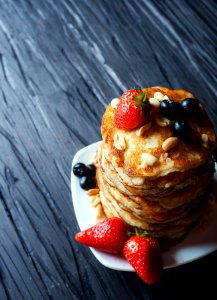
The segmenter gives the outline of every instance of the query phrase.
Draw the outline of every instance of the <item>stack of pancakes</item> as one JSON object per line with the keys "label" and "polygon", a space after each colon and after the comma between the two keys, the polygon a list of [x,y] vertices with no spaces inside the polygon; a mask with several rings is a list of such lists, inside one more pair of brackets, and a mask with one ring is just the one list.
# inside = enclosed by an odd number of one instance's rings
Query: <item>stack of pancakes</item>
{"label": "stack of pancakes", "polygon": [[[119,216],[132,226],[146,230],[150,235],[159,238],[164,238],[170,241],[177,241],[184,237],[206,212],[214,170],[214,165],[212,154],[215,142],[215,132],[202,104],[200,121],[195,118],[189,122],[193,130],[194,140],[191,144],[179,139],[177,144],[166,151],[162,147],[164,141],[173,136],[169,124],[166,125],[157,119],[150,119],[144,130],[138,129],[128,131],[117,129],[114,121],[115,107],[109,104],[103,117],[101,130],[103,140],[98,150],[97,184],[100,190],[100,198],[106,217]],[[190,92],[183,90],[171,90],[161,87],[148,88],[150,98],[153,98],[156,92],[160,92],[170,99],[179,102],[186,98],[196,98]]]}

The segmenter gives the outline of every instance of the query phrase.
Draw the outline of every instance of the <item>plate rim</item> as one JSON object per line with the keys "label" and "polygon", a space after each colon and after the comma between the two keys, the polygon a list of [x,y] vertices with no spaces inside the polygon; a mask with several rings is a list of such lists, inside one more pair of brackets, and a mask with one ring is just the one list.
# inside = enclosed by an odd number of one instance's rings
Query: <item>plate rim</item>
{"label": "plate rim", "polygon": [[[81,230],[85,229],[81,227],[82,219],[81,215],[77,212],[79,212],[79,207],[77,201],[74,200],[76,197],[74,190],[76,190],[76,181],[77,179],[73,173],[73,167],[74,165],[82,155],[83,154],[90,149],[93,148],[94,150],[95,151],[102,141],[98,141],[96,142],[88,145],[82,148],[76,152],[72,160],[71,171],[70,185],[71,189],[71,198],[74,209],[76,220],[80,229]],[[120,267],[116,267],[109,265],[109,260],[107,260],[104,256],[108,258],[114,258],[114,259],[118,257],[118,255],[111,254],[102,252],[96,249],[89,247],[88,247],[97,260],[104,266],[114,270],[122,271],[135,272],[134,268],[123,258],[124,260],[124,266]],[[193,257],[190,259],[183,260],[179,262],[170,263],[169,265],[164,265],[163,267],[164,269],[168,269],[176,267],[187,264],[206,256],[212,253],[217,250],[217,240],[215,246],[209,248],[211,249],[200,255]],[[163,252],[162,251],[162,255],[163,261],[166,254],[167,256],[169,252],[173,252],[170,250],[176,251],[175,249],[179,248],[182,243],[182,242],[172,247],[169,251]],[[188,239],[192,234],[191,232],[188,236]],[[79,187],[80,191],[85,192]],[[216,167],[216,162],[215,165]]]}

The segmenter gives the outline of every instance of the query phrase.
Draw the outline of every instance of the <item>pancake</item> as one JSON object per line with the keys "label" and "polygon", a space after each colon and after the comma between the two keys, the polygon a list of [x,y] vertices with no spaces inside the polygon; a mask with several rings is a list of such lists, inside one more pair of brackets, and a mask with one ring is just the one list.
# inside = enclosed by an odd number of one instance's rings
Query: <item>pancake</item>
{"label": "pancake", "polygon": [[179,220],[171,220],[168,222],[160,222],[156,220],[154,221],[147,220],[134,209],[132,211],[128,209],[123,205],[120,204],[111,194],[107,193],[105,186],[101,185],[100,196],[103,207],[107,217],[113,217],[111,216],[121,217],[125,222],[134,227],[140,228],[146,231],[152,236],[159,238],[163,238],[170,243],[174,243],[174,240],[183,238],[195,224],[200,222],[201,216],[207,211],[208,207],[207,195],[206,195],[198,201],[197,205],[192,207],[182,215],[181,214]]}
{"label": "pancake", "polygon": [[[201,115],[200,122],[197,120],[191,120],[191,127],[195,129],[195,142],[191,144],[187,144],[180,140],[177,146],[169,152],[169,154],[165,157],[165,152],[162,148],[162,143],[168,138],[172,136],[169,126],[162,127],[152,120],[152,126],[142,137],[136,135],[136,130],[127,131],[117,129],[114,125],[114,118],[115,110],[110,104],[108,106],[102,120],[101,130],[104,143],[107,154],[109,153],[113,165],[123,168],[123,173],[129,176],[145,176],[151,178],[160,176],[164,176],[170,173],[178,171],[182,171],[195,168],[205,163],[208,156],[212,153],[215,142],[215,132],[203,106],[201,109]],[[193,94],[183,90],[171,90],[164,88],[149,88],[149,96],[153,97],[155,92],[164,92],[167,96],[176,101],[180,102],[187,97],[190,98],[195,98]],[[120,136],[125,140],[126,147],[123,151],[116,148],[114,144],[114,138],[115,134]],[[142,157],[144,153],[150,154],[157,158],[156,163],[152,166],[144,164]],[[207,147],[203,147],[201,140],[201,134],[206,134],[209,140],[209,144]]]}
{"label": "pancake", "polygon": [[[183,204],[174,208],[166,208],[162,206],[160,202],[150,201],[144,198],[138,198],[140,197],[132,198],[128,197],[119,191],[118,189],[111,186],[103,179],[102,173],[99,171],[99,175],[100,187],[102,187],[103,193],[104,195],[109,194],[115,201],[119,203],[120,206],[128,211],[130,211],[134,214],[141,217],[145,220],[148,220],[153,223],[158,222],[167,223],[180,218],[187,214],[190,209],[195,206],[195,202],[199,201],[201,197],[195,197],[194,201],[191,201],[190,205]],[[200,195],[203,196],[204,192]]]}
{"label": "pancake", "polygon": [[[156,178],[152,183],[151,180],[148,180],[149,186],[148,190],[148,183],[144,191],[140,186],[140,190],[138,186],[130,187],[123,183],[119,174],[115,172],[114,168],[111,168],[109,164],[102,160],[99,155],[99,163],[105,179],[109,184],[113,186],[118,188],[122,193],[130,197],[136,197],[134,196],[144,197],[148,200],[159,202],[166,208],[172,208],[183,204],[191,201],[195,198],[201,195],[206,187],[211,181],[213,176],[213,170],[211,167],[213,163],[211,159],[204,168],[197,169],[197,175],[187,178],[184,182],[178,183],[174,186],[173,184],[167,188],[163,185],[162,187],[158,187]],[[192,171],[188,173],[192,176]],[[173,199],[171,202],[171,194]],[[177,177],[173,174],[174,178]]]}
{"label": "pancake", "polygon": [[[155,107],[147,119],[147,123],[143,125],[147,129],[139,128],[132,130],[120,130],[115,125],[115,107],[109,103],[103,116],[101,130],[103,140],[97,152],[97,182],[100,192],[100,200],[107,217],[115,216],[120,217],[131,226],[140,228],[148,232],[152,236],[165,239],[173,242],[185,237],[200,220],[207,210],[214,170],[214,162],[212,155],[216,139],[213,126],[205,110],[204,106],[200,104],[200,119],[193,117],[188,120],[192,129],[191,143],[177,137],[175,146],[170,148],[162,146],[169,138],[174,138],[171,129],[171,121],[159,118],[159,109]],[[176,102],[180,102],[187,98],[196,98],[193,94],[185,90],[172,90],[162,87],[154,87],[143,90],[148,92],[148,98],[154,98],[156,91]]]}

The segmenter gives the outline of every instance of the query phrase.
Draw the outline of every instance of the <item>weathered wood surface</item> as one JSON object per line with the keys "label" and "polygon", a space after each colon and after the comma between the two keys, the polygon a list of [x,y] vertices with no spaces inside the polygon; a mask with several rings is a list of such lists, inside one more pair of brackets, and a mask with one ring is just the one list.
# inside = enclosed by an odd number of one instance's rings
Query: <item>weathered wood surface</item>
{"label": "weathered wood surface", "polygon": [[[105,268],[96,260],[88,249],[75,243],[74,234],[79,230],[73,209],[70,190],[70,172],[72,159],[77,150],[100,139],[100,122],[105,107],[111,99],[126,89],[138,85],[146,86],[161,85],[176,88],[185,88],[194,92],[206,105],[213,122],[217,123],[217,70],[216,66],[217,24],[217,1],[184,1],[100,0],[62,1],[46,0],[0,0],[0,237],[0,299],[56,299],[98,299],[211,299],[216,299],[217,253],[211,255],[187,265],[165,271],[162,281],[155,286],[147,286],[133,273],[118,272]],[[190,290],[193,294],[192,298],[188,295]]]}

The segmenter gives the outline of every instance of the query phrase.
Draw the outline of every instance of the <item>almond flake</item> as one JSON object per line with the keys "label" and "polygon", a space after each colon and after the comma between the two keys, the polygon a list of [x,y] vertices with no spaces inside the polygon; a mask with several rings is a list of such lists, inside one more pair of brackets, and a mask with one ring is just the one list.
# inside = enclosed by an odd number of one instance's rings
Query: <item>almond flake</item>
{"label": "almond flake", "polygon": [[146,130],[147,131],[152,125],[152,123],[150,122],[144,125],[138,129],[136,131],[136,135],[138,136],[142,136]]}
{"label": "almond flake", "polygon": [[171,185],[171,183],[166,183],[165,186],[165,188],[169,188]]}
{"label": "almond flake", "polygon": [[91,197],[91,198],[89,202],[89,205],[96,207],[100,202],[100,198],[99,195],[94,195],[92,196]]}
{"label": "almond flake", "polygon": [[116,149],[120,150],[124,150],[126,148],[126,144],[123,134],[119,132],[116,132],[114,135],[114,145]]}
{"label": "almond flake", "polygon": [[158,99],[154,98],[149,98],[149,102],[153,107],[158,108],[160,105],[160,101]]}
{"label": "almond flake", "polygon": [[159,126],[164,127],[168,126],[170,124],[170,120],[159,115],[157,115],[156,114],[155,121]]}
{"label": "almond flake", "polygon": [[159,159],[157,158],[151,154],[147,153],[143,153],[141,156],[142,163],[145,163],[143,164],[151,166]]}
{"label": "almond flake", "polygon": [[104,217],[105,217],[103,208],[100,202],[96,207],[96,220],[99,220],[103,218]]}
{"label": "almond flake", "polygon": [[165,151],[167,151],[171,149],[176,146],[178,142],[178,138],[176,137],[170,137],[166,139],[162,144],[162,149]]}
{"label": "almond flake", "polygon": [[87,195],[91,196],[96,195],[99,193],[99,189],[97,188],[93,188],[95,189],[88,189],[90,190],[86,191]]}
{"label": "almond flake", "polygon": [[155,92],[154,97],[156,99],[160,101],[162,101],[164,96],[161,92]]}
{"label": "almond flake", "polygon": [[144,184],[144,178],[142,177],[136,177],[132,178],[132,183],[135,185],[140,185]]}
{"label": "almond flake", "polygon": [[206,148],[208,147],[209,139],[208,135],[206,134],[202,134],[201,137],[202,142],[202,146]]}

